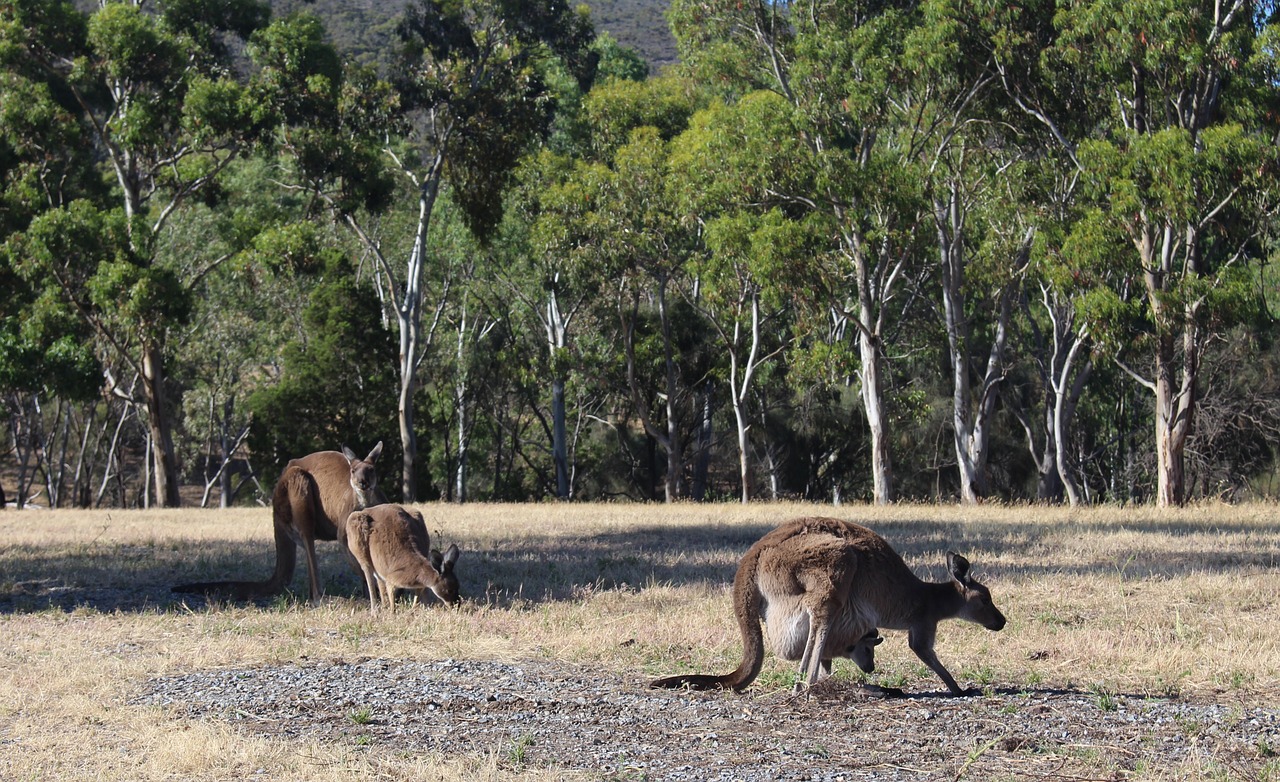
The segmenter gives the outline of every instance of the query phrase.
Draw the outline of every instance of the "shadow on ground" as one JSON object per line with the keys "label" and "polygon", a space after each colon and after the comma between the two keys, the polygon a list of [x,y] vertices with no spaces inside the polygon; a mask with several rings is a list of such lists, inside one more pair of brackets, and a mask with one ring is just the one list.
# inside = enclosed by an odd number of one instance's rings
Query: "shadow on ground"
{"label": "shadow on ground", "polygon": [[[462,537],[455,540],[464,551],[458,566],[464,597],[502,607],[524,602],[571,600],[601,589],[640,589],[653,584],[727,586],[741,554],[772,525],[704,525],[678,529],[643,525],[616,532],[572,537],[525,537],[478,546]],[[1121,574],[1126,578],[1178,577],[1195,572],[1266,568],[1276,565],[1274,536],[1261,536],[1255,527],[1226,525],[1212,527],[1215,534],[1234,535],[1237,544],[1208,553],[1190,544],[1189,537],[1204,535],[1207,528],[1195,524],[1159,522],[1072,526],[1080,534],[1104,535],[1121,529],[1126,533],[1104,562],[1081,563],[1066,552],[1057,553],[1046,539],[1062,530],[1030,519],[1026,525],[920,518],[879,523],[875,528],[928,579],[944,578],[943,554],[950,548],[968,555],[983,580],[1033,578],[1042,573]],[[219,579],[265,579],[275,565],[271,542],[207,542],[170,540],[160,543],[131,544],[86,542],[68,546],[10,546],[0,549],[0,614],[86,609],[100,612],[131,611],[201,610],[209,604],[203,596],[170,593],[172,584]],[[336,543],[318,543],[319,564],[327,595],[365,600],[364,580],[342,559]],[[290,594],[260,604],[305,600],[308,588],[301,556]],[[999,565],[1000,554],[1044,549],[1043,553],[1018,566]],[[1161,536],[1160,546],[1144,546],[1136,532]]]}

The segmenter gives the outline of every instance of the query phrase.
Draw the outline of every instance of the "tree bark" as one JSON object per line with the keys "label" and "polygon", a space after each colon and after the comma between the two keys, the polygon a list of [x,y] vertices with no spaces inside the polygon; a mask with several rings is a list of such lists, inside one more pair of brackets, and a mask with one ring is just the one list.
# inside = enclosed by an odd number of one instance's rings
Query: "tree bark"
{"label": "tree bark", "polygon": [[558,295],[554,286],[558,281],[557,274],[547,301],[544,323],[547,337],[552,378],[551,411],[552,423],[552,451],[557,497],[562,500],[569,500],[571,489],[569,474],[568,444],[566,420],[567,414],[565,394],[566,382],[562,359],[563,353],[567,347],[568,327],[574,313],[562,311]]}
{"label": "tree bark", "polygon": [[693,475],[691,498],[696,501],[701,502],[705,500],[707,488],[712,445],[714,436],[713,417],[714,408],[713,404],[714,386],[713,381],[708,381],[702,386],[700,410],[700,423],[698,431],[698,444]]}
{"label": "tree bark", "polygon": [[859,350],[861,361],[861,393],[871,438],[871,464],[873,484],[873,502],[878,505],[888,504],[894,500],[893,468],[888,436],[890,428],[883,390],[883,361],[878,348],[878,339],[864,330],[859,331]]}
{"label": "tree bark", "polygon": [[149,344],[143,350],[142,374],[144,398],[148,414],[148,426],[152,443],[152,469],[156,498],[160,507],[180,507],[180,499],[178,475],[175,453],[166,409],[165,380],[162,357],[157,347]]}
{"label": "tree bark", "polygon": [[568,464],[566,414],[565,389],[565,379],[558,375],[552,380],[552,447],[556,484],[557,498],[564,500],[570,499],[570,488]]}

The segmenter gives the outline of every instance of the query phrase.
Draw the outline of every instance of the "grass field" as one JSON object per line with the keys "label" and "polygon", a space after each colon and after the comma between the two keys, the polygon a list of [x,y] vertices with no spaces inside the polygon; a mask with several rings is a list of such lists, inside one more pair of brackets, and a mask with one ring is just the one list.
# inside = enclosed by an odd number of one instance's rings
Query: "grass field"
{"label": "grass field", "polygon": [[[420,505],[437,546],[455,542],[464,550],[458,568],[466,603],[460,611],[402,605],[394,614],[370,615],[362,583],[343,563],[334,544],[319,545],[328,597],[316,607],[285,597],[259,605],[207,604],[168,593],[172,583],[217,578],[265,578],[273,563],[268,509],[0,513],[0,780],[83,779],[558,779],[554,771],[511,766],[501,753],[442,757],[249,734],[221,721],[179,719],[159,707],[133,703],[150,679],[190,671],[335,658],[553,660],[612,672],[653,676],[691,670],[723,673],[737,664],[741,649],[727,591],[738,556],[778,521],[800,515],[833,515],[867,524],[883,534],[922,578],[941,580],[946,549],[964,552],[1010,622],[1000,634],[955,621],[941,625],[937,653],[961,684],[1003,689],[1039,688],[1274,705],[1280,693],[1280,507],[1211,505],[1180,510],[896,506],[884,508],[783,505],[547,505]],[[942,690],[941,682],[911,655],[901,634],[886,631],[873,680],[913,692]],[[765,672],[744,698],[787,689],[794,675],[790,665],[767,658]],[[299,567],[293,594],[306,595],[305,568]],[[1280,763],[1262,763],[1268,774],[1280,779]],[[1262,757],[1280,749],[1259,745]]]}

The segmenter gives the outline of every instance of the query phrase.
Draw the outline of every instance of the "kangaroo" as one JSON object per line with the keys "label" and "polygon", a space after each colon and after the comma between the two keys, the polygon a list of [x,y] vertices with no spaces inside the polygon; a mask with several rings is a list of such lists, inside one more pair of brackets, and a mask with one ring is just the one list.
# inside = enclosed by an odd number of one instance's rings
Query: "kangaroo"
{"label": "kangaroo", "polygon": [[276,562],[272,576],[265,581],[222,581],[185,584],[172,587],[173,592],[221,593],[237,600],[255,599],[280,594],[292,580],[297,560],[297,546],[301,544],[306,558],[311,602],[318,601],[323,592],[318,572],[315,553],[315,540],[343,542],[345,535],[344,521],[352,511],[387,502],[377,485],[375,464],[384,446],[379,442],[362,461],[345,445],[341,451],[322,451],[289,461],[275,486],[272,499]]}
{"label": "kangaroo", "polygon": [[[883,642],[884,638],[880,636],[878,630],[873,628],[854,644],[846,648],[842,653],[833,655],[846,657],[854,662],[864,673],[869,674],[873,673],[875,669],[874,656],[874,648]],[[820,675],[827,675],[831,674],[832,658],[822,659],[822,670]],[[774,648],[775,654],[779,652]]]}
{"label": "kangaroo", "polygon": [[379,593],[384,607],[394,611],[395,590],[401,588],[414,589],[420,601],[428,588],[445,603],[455,607],[459,601],[459,585],[454,566],[460,553],[456,545],[451,544],[444,554],[429,548],[429,537],[424,520],[418,511],[395,504],[384,504],[350,513],[345,522],[345,543],[364,573],[370,601],[370,611],[377,614]]}
{"label": "kangaroo", "polygon": [[941,663],[934,650],[937,625],[941,620],[955,618],[971,621],[998,632],[1007,621],[993,603],[988,589],[969,576],[970,563],[957,553],[947,552],[951,581],[933,584],[918,579],[883,538],[862,525],[831,518],[800,518],[785,523],[758,540],[741,559],[733,586],[734,607],[743,641],[743,660],[737,669],[725,675],[680,675],[655,680],[652,687],[726,688],[741,692],[758,676],[763,660],[762,620],[770,629],[770,647],[784,659],[800,659],[804,687],[813,685],[833,650],[848,649],[853,640],[862,638],[868,627],[907,630],[910,649],[943,680],[953,696],[967,695]]}

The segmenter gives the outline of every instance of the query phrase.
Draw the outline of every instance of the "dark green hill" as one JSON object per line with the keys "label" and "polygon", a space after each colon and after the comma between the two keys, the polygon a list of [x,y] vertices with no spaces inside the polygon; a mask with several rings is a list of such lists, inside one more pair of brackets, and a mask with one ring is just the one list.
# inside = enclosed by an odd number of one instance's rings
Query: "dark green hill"
{"label": "dark green hill", "polygon": [[[309,10],[322,18],[339,50],[364,63],[384,62],[391,51],[395,25],[404,5],[404,0],[317,0],[307,3],[302,0],[272,0],[273,12],[279,16],[300,9]],[[624,46],[635,49],[647,61],[654,73],[676,61],[675,45],[665,15],[670,0],[588,0],[596,30],[608,32]]]}

